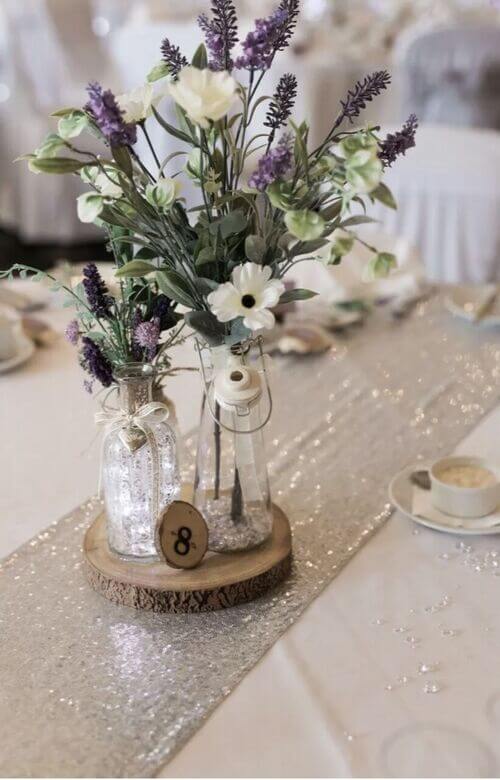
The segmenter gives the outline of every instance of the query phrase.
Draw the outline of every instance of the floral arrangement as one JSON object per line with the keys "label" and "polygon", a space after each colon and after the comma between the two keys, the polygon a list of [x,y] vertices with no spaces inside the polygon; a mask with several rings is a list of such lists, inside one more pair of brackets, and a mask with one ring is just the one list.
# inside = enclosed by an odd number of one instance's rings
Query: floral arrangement
{"label": "floral arrangement", "polygon": [[[176,303],[163,294],[156,285],[138,279],[121,281],[116,296],[110,293],[95,263],[88,263],[83,269],[82,281],[73,288],[64,285],[52,274],[18,263],[2,275],[11,275],[18,270],[23,278],[29,274],[32,280],[51,279],[53,291],[63,290],[67,297],[65,306],[74,306],[76,315],[68,324],[65,331],[66,339],[72,344],[79,347],[79,362],[89,376],[84,382],[85,389],[92,393],[95,380],[105,389],[115,385],[114,373],[117,368],[129,362],[150,362],[155,368],[155,387],[159,389],[165,377],[180,369],[172,368],[168,351],[171,346],[182,341],[183,317],[176,310]],[[123,260],[117,256],[114,248],[118,268]],[[114,230],[110,229],[111,242],[114,242]],[[132,252],[132,246],[126,245],[125,252]]]}
{"label": "floral arrangement", "polygon": [[[250,337],[255,330],[274,326],[274,306],[315,295],[306,289],[285,289],[283,278],[296,263],[321,257],[325,263],[337,265],[359,239],[355,227],[372,220],[365,214],[368,203],[378,201],[395,209],[394,198],[382,181],[384,169],[415,144],[416,118],[412,115],[400,131],[381,139],[377,127],[353,128],[366,104],[388,87],[391,79],[386,71],[377,71],[358,83],[347,94],[322,144],[310,149],[308,124],[292,122],[291,116],[297,92],[297,78],[289,72],[281,77],[272,95],[260,94],[265,77],[279,53],[288,47],[298,20],[299,0],[283,0],[268,18],[255,20],[254,29],[239,42],[237,18],[232,0],[212,0],[210,16],[202,14],[198,21],[206,43],[200,45],[190,64],[176,45],[166,38],[161,45],[162,59],[150,72],[145,85],[120,97],[96,84],[89,85],[87,105],[56,112],[58,127],[33,154],[24,156],[33,172],[80,175],[90,190],[78,198],[78,214],[84,222],[96,222],[108,231],[123,295],[120,302],[111,299],[92,265],[86,269],[82,295],[77,294],[79,320],[70,326],[69,337],[82,344],[81,359],[86,370],[104,385],[111,381],[115,363],[137,357],[157,357],[160,334],[177,323],[176,305],[184,307],[184,320],[211,345],[234,344]],[[154,121],[179,143],[179,149],[160,161],[147,128]],[[369,268],[373,274],[387,273],[396,262],[392,254],[374,252]],[[199,203],[189,208],[182,194],[185,178],[194,182],[200,193]],[[82,148],[78,137],[85,132],[97,137],[103,144],[102,154]],[[147,142],[155,168],[145,163],[135,149],[139,135]],[[162,102],[168,98],[175,106],[176,124],[169,123],[160,111]]]}

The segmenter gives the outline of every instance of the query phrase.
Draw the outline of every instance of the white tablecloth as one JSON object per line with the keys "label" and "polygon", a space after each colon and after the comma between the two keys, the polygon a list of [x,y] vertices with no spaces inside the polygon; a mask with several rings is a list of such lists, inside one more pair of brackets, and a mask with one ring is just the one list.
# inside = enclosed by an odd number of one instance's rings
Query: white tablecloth
{"label": "white tablecloth", "polygon": [[[500,750],[497,737],[500,723],[500,687],[496,675],[500,622],[497,609],[499,581],[491,571],[476,572],[470,553],[456,548],[460,539],[417,528],[397,513],[336,578],[286,635],[282,637],[177,756],[164,768],[163,776],[495,776],[500,768]],[[61,340],[55,347],[37,351],[32,361],[19,371],[0,377],[0,427],[4,441],[0,456],[1,493],[0,555],[8,553],[95,490],[98,454],[93,425],[94,402],[81,390],[81,374],[71,347]],[[183,431],[197,424],[200,379],[192,373],[173,379],[170,387]],[[459,450],[500,459],[500,408],[481,423]],[[500,536],[470,541],[479,558],[487,551],[500,552]],[[60,330],[68,313],[58,310],[44,315]],[[421,663],[438,666],[435,671],[421,676],[417,669]],[[182,346],[178,360],[191,362],[191,347]],[[440,687],[439,693],[424,693],[426,683]],[[430,611],[444,599],[450,605]],[[413,648],[407,637],[418,639]]]}

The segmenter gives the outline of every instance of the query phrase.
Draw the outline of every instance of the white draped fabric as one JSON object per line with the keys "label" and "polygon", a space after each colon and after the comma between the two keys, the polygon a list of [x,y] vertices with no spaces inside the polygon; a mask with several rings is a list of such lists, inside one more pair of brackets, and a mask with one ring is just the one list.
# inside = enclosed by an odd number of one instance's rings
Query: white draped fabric
{"label": "white draped fabric", "polygon": [[493,131],[445,127],[421,126],[417,132],[417,145],[402,158],[389,170],[385,180],[398,201],[398,211],[392,211],[378,206],[371,214],[380,220],[387,233],[403,237],[412,245],[419,249],[429,278],[433,280],[477,283],[500,280],[500,134]]}

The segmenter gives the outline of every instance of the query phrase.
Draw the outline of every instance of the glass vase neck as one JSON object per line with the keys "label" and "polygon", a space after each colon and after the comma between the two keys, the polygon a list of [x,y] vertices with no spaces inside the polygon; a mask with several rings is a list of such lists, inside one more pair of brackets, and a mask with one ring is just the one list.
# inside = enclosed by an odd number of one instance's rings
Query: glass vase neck
{"label": "glass vase neck", "polygon": [[131,363],[121,366],[115,373],[115,377],[117,381],[119,390],[119,400],[120,408],[127,414],[133,414],[143,406],[152,401],[152,391],[155,372],[153,367],[149,364],[139,363]]}

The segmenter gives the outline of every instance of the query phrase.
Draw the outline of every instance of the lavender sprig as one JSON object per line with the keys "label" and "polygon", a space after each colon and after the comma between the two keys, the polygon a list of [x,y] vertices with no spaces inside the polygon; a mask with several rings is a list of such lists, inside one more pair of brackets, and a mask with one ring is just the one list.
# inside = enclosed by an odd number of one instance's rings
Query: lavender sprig
{"label": "lavender sprig", "polygon": [[237,68],[261,70],[268,70],[276,53],[280,48],[279,44],[283,39],[288,22],[288,11],[280,7],[273,12],[268,18],[255,20],[255,29],[248,33],[242,44],[243,54],[237,58],[235,64]]}
{"label": "lavender sprig", "polygon": [[248,182],[249,186],[256,189],[261,192],[269,185],[278,179],[283,178],[289,171],[292,163],[291,136],[287,134],[282,137],[275,148],[266,153],[259,161],[257,170],[251,176]]}
{"label": "lavender sprig", "polygon": [[181,53],[180,48],[170,43],[169,39],[165,38],[161,45],[161,49],[163,60],[168,66],[170,75],[175,79],[182,68],[188,65],[188,61],[185,56]]}
{"label": "lavender sprig", "polygon": [[206,14],[201,14],[198,18],[198,23],[205,35],[206,44],[211,56],[209,63],[210,70],[226,70],[231,71],[234,65],[231,54],[232,50],[238,41],[237,18],[236,10],[232,0],[211,0],[212,17],[210,21]]}
{"label": "lavender sprig", "polygon": [[271,145],[276,130],[285,125],[287,120],[291,114],[297,93],[297,78],[292,74],[286,73],[280,79],[270,103],[264,123],[265,126],[271,129],[271,133],[269,139]]}
{"label": "lavender sprig", "polygon": [[103,318],[111,315],[111,307],[113,303],[113,298],[109,295],[108,290],[95,264],[89,263],[83,268],[83,285],[88,303],[91,310],[97,317]]}
{"label": "lavender sprig", "polygon": [[279,7],[279,9],[286,12],[287,16],[286,21],[276,44],[276,50],[279,51],[284,49],[288,46],[297,24],[300,8],[300,0],[281,0]]}
{"label": "lavender sprig", "polygon": [[351,121],[360,115],[361,111],[366,108],[366,103],[370,102],[384,90],[387,88],[391,81],[390,74],[385,70],[379,70],[365,77],[364,81],[358,81],[353,89],[349,90],[345,101],[341,101],[342,111],[336,126],[347,117]]}
{"label": "lavender sprig", "polygon": [[82,367],[93,377],[99,381],[105,387],[109,387],[113,382],[113,374],[111,362],[105,356],[100,347],[90,338],[85,335],[82,339],[82,348],[80,358]]}
{"label": "lavender sprig", "polygon": [[404,156],[407,150],[415,146],[415,136],[418,125],[418,119],[415,114],[411,114],[403,125],[400,130],[388,135],[380,145],[379,157],[386,167],[390,167],[400,155]]}
{"label": "lavender sprig", "polygon": [[137,142],[137,130],[134,124],[126,123],[123,118],[123,113],[119,107],[114,94],[109,90],[104,91],[101,85],[96,82],[88,85],[87,90],[89,99],[84,108],[91,116],[109,144],[113,146],[131,146]]}

